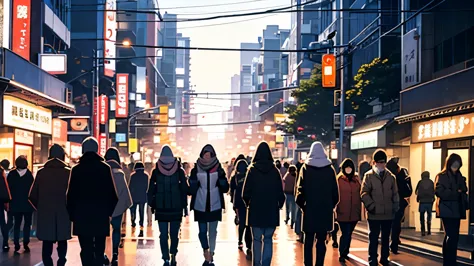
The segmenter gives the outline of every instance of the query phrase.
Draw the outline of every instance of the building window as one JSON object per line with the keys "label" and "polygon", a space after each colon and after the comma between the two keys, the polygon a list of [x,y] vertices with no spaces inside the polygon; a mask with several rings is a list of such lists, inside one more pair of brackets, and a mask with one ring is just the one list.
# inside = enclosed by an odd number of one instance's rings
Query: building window
{"label": "building window", "polygon": [[184,88],[184,79],[177,79],[177,88]]}
{"label": "building window", "polygon": [[178,47],[185,47],[185,41],[183,40],[178,40]]}

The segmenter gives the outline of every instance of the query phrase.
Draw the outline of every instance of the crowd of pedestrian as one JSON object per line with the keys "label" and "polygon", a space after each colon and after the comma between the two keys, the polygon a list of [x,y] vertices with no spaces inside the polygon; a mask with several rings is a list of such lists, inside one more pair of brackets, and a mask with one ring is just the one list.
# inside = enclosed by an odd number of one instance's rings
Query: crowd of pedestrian
{"label": "crowd of pedestrian", "polygon": [[[203,253],[203,266],[214,266],[218,225],[226,208],[225,194],[230,194],[238,230],[238,249],[256,266],[270,266],[273,254],[273,236],[280,223],[280,210],[286,205],[285,223],[293,229],[304,246],[304,266],[323,266],[329,237],[333,235],[333,247],[339,249],[339,260],[342,264],[349,259],[352,235],[365,210],[369,231],[369,265],[389,265],[389,255],[399,253],[401,227],[413,190],[408,170],[400,166],[398,157],[389,158],[384,150],[374,151],[372,163],[361,162],[357,170],[355,162],[347,158],[340,165],[337,173],[321,142],[314,142],[304,162],[282,162],[274,159],[269,145],[264,141],[259,144],[252,159],[242,154],[225,166],[220,162],[213,146],[208,144],[203,147],[193,167],[177,158],[169,146],[163,146],[154,168],[138,161],[131,165],[124,164],[117,148],[109,147],[103,158],[98,152],[98,141],[89,136],[82,144],[82,157],[72,169],[65,161],[65,150],[57,143],[50,147],[48,160],[34,177],[28,167],[28,159],[22,155],[15,159],[13,170],[6,159],[0,163],[0,223],[4,252],[10,251],[9,234],[13,227],[14,254],[21,255],[20,232],[23,232],[23,253],[31,252],[29,247],[33,212],[37,219],[36,237],[43,242],[42,257],[44,266],[54,266],[52,258],[53,246],[57,243],[58,265],[65,265],[69,239],[74,235],[78,237],[81,249],[80,257],[83,265],[108,265],[109,257],[105,254],[106,240],[112,231],[112,265],[118,265],[119,251],[123,246],[123,227],[129,209],[132,228],[136,227],[138,208],[139,238],[144,236],[145,214],[148,207],[149,219],[153,216],[158,223],[161,253],[165,266],[176,265],[182,219],[188,215],[188,197],[192,198],[189,207],[199,228],[199,239]],[[431,234],[431,211],[436,198],[436,214],[442,221],[445,233],[443,248],[444,265],[456,265],[457,247],[461,220],[465,219],[468,206],[466,178],[461,174],[462,161],[459,155],[451,154],[433,183],[428,172],[424,172],[415,190],[419,207],[422,236]],[[316,246],[316,258],[312,259],[314,246]],[[381,255],[378,251],[380,233]],[[337,242],[338,229],[342,234]]]}

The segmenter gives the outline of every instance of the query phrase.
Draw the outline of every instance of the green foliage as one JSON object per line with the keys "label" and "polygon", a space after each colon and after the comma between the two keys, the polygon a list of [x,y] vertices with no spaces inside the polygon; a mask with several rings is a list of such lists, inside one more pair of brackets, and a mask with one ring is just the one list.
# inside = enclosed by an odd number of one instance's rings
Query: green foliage
{"label": "green foliage", "polygon": [[393,58],[387,59],[375,58],[372,62],[362,65],[354,77],[352,87],[346,91],[346,98],[351,104],[353,109],[359,119],[364,119],[367,115],[372,113],[372,108],[369,103],[378,98],[383,103],[390,102],[396,99],[398,99],[401,86],[401,72],[399,60]]}
{"label": "green foliage", "polygon": [[334,110],[333,101],[333,90],[323,88],[322,86],[321,67],[315,67],[309,80],[302,80],[300,83],[300,87],[292,92],[292,96],[296,99],[297,103],[296,105],[289,105],[285,108],[285,112],[289,114],[290,121],[287,124],[287,131],[297,135],[297,127],[303,127],[305,129],[302,135],[316,135],[316,139],[325,142],[330,140],[332,133],[332,122]]}

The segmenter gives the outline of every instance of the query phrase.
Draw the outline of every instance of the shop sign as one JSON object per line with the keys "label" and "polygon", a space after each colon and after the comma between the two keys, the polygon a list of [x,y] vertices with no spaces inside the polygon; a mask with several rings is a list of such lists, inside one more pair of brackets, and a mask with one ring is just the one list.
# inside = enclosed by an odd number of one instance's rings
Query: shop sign
{"label": "shop sign", "polygon": [[12,15],[12,51],[17,54],[26,59],[26,60],[30,60],[30,26],[31,4],[30,0],[13,0]]}
{"label": "shop sign", "polygon": [[[116,45],[115,47],[116,41],[117,30],[116,11],[116,0],[106,0],[106,4],[105,6],[106,12],[104,12],[104,56],[105,60],[104,65],[104,73],[106,76],[113,77],[115,73],[116,63],[115,65],[116,49]],[[107,60],[111,58],[113,60]]]}
{"label": "shop sign", "polygon": [[9,96],[4,96],[3,107],[3,124],[9,126],[22,129],[29,130],[50,135],[52,134],[52,111],[35,105],[19,99]]}
{"label": "shop sign", "polygon": [[105,156],[105,154],[107,150],[107,135],[105,133],[101,133],[99,137],[99,154],[103,156]]}
{"label": "shop sign", "polygon": [[[354,129],[355,123],[355,119],[356,115],[354,114],[345,114],[344,117],[344,123],[345,121],[344,130],[346,131],[350,131]],[[333,118],[333,122],[334,128],[335,130],[340,129],[341,121],[340,117],[340,113],[334,113]]]}
{"label": "shop sign", "polygon": [[14,146],[14,141],[12,137],[7,137],[9,138],[0,138],[0,149],[12,149]]}
{"label": "shop sign", "polygon": [[18,143],[30,145],[34,145],[34,133],[32,132],[19,129],[15,129],[15,143]]}
{"label": "shop sign", "polygon": [[378,135],[379,131],[375,130],[377,131],[372,131],[364,133],[359,134],[351,135],[351,150],[365,149],[370,148],[374,148],[378,147]]}
{"label": "shop sign", "polygon": [[412,143],[423,142],[428,142],[440,140],[472,136],[474,135],[474,114],[468,114],[464,115],[461,115],[438,119],[422,122],[417,123],[413,123],[412,130]]}
{"label": "shop sign", "polygon": [[127,74],[117,74],[116,81],[117,79],[116,98],[116,118],[127,118],[128,116],[128,81],[129,75]]}
{"label": "shop sign", "polygon": [[60,119],[55,118],[54,120],[53,118],[53,125],[52,140],[53,144],[57,144],[62,145],[66,143],[67,142],[68,124],[67,122]]}
{"label": "shop sign", "polygon": [[116,141],[117,143],[122,142],[126,142],[126,134],[124,133],[116,133]]}
{"label": "shop sign", "polygon": [[99,120],[100,124],[105,125],[108,119],[108,97],[105,95],[101,95],[99,98]]}
{"label": "shop sign", "polygon": [[405,89],[419,83],[419,73],[418,69],[419,55],[418,49],[420,36],[417,29],[414,29],[407,33],[403,37],[403,54],[402,58],[403,70],[403,74],[402,89]]}
{"label": "shop sign", "polygon": [[82,155],[82,145],[78,143],[72,143],[71,141],[70,146],[70,158],[73,159],[79,159]]}

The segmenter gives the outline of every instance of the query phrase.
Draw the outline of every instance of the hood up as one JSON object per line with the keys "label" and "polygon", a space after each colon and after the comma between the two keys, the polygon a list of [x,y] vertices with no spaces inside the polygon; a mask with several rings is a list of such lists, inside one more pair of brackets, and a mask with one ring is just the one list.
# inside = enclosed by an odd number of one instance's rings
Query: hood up
{"label": "hood up", "polygon": [[392,174],[396,175],[399,171],[400,167],[397,162],[396,162],[394,158],[392,158],[387,162],[386,167]]}
{"label": "hood up", "polygon": [[[212,145],[208,144],[206,145],[205,145],[200,153],[197,163],[200,168],[205,171],[211,170],[212,169],[218,165],[219,163],[218,159],[217,159],[215,150]],[[204,154],[208,152],[211,154],[211,158],[207,159],[204,158]]]}
{"label": "hood up", "polygon": [[[340,168],[340,170],[341,174],[342,174],[350,180],[352,180],[355,174],[355,165],[353,161],[351,159],[347,158],[341,163]],[[349,167],[353,170],[352,171],[351,173],[346,173],[345,169],[348,167]]]}
{"label": "hood up", "polygon": [[236,173],[239,174],[245,174],[247,170],[248,166],[248,164],[246,160],[245,159],[241,159],[237,161],[236,166]]}
{"label": "hood up", "polygon": [[320,168],[327,166],[332,164],[330,160],[328,158],[326,154],[326,152],[321,142],[315,141],[312,145],[308,156],[305,162],[308,165]]}
{"label": "hood up", "polygon": [[245,160],[246,158],[244,154],[239,154],[234,163],[234,165],[235,167],[240,160]]}
{"label": "hood up", "polygon": [[173,164],[176,159],[169,145],[164,145],[162,148],[159,159],[162,163],[167,164]]}
{"label": "hood up", "polygon": [[267,172],[274,168],[276,169],[275,166],[273,157],[269,146],[267,142],[263,141],[262,140],[257,147],[255,155],[252,160],[252,167],[254,167],[258,169],[263,172]]}

